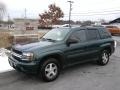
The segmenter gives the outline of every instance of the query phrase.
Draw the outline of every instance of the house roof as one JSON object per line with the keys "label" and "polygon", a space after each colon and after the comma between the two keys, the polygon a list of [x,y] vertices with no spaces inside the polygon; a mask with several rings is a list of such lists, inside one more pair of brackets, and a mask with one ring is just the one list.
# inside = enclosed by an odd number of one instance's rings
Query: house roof
{"label": "house roof", "polygon": [[19,18],[14,18],[15,21],[25,21],[23,20],[32,21],[38,21],[38,19],[31,19]]}
{"label": "house roof", "polygon": [[109,22],[111,24],[116,23],[120,23],[120,18],[118,18]]}

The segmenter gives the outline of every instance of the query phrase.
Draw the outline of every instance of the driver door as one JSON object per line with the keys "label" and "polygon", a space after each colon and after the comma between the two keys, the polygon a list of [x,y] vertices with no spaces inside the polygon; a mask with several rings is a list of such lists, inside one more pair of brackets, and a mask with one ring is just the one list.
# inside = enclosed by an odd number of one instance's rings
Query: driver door
{"label": "driver door", "polygon": [[70,64],[74,64],[82,62],[84,62],[86,57],[86,35],[85,30],[75,30],[74,32],[73,30],[73,34],[72,32],[70,36],[68,39],[75,39],[79,41],[76,43],[70,43],[69,47],[68,45],[65,51],[65,53],[67,58],[67,62]]}

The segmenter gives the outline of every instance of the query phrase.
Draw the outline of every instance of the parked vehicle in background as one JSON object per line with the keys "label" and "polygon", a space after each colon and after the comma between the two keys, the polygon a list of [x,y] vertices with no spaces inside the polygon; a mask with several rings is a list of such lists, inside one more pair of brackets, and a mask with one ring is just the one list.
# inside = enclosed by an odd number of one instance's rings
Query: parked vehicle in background
{"label": "parked vehicle in background", "polygon": [[109,56],[114,52],[115,48],[115,43],[110,34],[104,27],[78,27],[76,28],[57,28],[50,31],[42,37],[40,41],[39,42],[23,45],[19,45],[13,46],[11,53],[11,54],[9,57],[9,62],[12,67],[19,71],[21,71],[27,73],[34,73],[40,76],[41,76],[44,81],[52,81],[56,79],[59,75],[61,70],[66,67],[73,65],[90,61],[94,61],[98,63],[100,65],[106,65],[109,61]]}
{"label": "parked vehicle in background", "polygon": [[106,27],[109,31],[111,34],[112,35],[120,35],[120,28],[116,26],[106,26]]}
{"label": "parked vehicle in background", "polygon": [[69,27],[69,24],[65,24],[63,25],[61,26],[63,27]]}

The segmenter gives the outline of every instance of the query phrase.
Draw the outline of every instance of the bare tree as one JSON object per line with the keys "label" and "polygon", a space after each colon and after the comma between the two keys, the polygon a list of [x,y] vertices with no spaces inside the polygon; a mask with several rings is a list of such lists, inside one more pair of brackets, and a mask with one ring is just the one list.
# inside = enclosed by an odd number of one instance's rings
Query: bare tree
{"label": "bare tree", "polygon": [[6,8],[4,4],[2,3],[0,3],[0,20],[2,20],[5,14],[6,10]]}
{"label": "bare tree", "polygon": [[52,4],[48,6],[49,10],[44,12],[45,13],[43,13],[39,15],[40,17],[40,21],[39,19],[40,26],[47,27],[50,25],[52,26],[53,24],[57,24],[60,18],[61,18],[65,15],[64,14],[60,7],[59,7],[54,4]]}
{"label": "bare tree", "polygon": [[51,4],[50,6],[49,4],[49,9],[48,13],[50,16],[51,22],[52,24],[56,24],[58,22],[56,21],[60,21],[58,20],[64,16],[64,14],[61,9],[61,8],[55,5],[56,4]]}

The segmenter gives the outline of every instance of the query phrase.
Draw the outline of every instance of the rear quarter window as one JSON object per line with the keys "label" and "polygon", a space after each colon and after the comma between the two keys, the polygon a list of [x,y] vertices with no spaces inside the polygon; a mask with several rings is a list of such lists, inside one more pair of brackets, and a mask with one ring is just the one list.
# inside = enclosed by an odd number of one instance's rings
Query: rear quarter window
{"label": "rear quarter window", "polygon": [[87,40],[91,40],[89,41],[93,40],[97,40],[100,39],[99,33],[97,29],[88,29],[86,30]]}
{"label": "rear quarter window", "polygon": [[102,39],[108,38],[112,37],[111,36],[110,32],[106,29],[99,29],[99,32]]}

